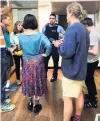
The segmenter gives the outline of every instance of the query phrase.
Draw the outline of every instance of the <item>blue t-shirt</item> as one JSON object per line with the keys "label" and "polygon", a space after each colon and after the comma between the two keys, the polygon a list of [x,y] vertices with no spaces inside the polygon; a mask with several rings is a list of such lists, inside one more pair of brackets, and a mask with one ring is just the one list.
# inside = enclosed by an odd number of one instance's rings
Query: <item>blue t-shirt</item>
{"label": "blue t-shirt", "polygon": [[64,44],[59,46],[58,49],[59,53],[62,57],[62,69],[63,75],[67,78],[75,80],[80,80],[78,81],[84,80],[86,79],[87,65],[87,60],[89,45],[89,34],[86,28],[80,23],[75,23],[71,25],[69,25],[69,26],[67,30],[66,29],[65,37],[63,42]]}
{"label": "blue t-shirt", "polygon": [[45,53],[47,56],[51,53],[51,43],[50,42],[45,35],[39,32],[31,35],[27,35],[23,34],[23,33],[19,35],[19,43],[23,51],[23,57],[32,58],[36,57],[40,57],[41,53],[42,55],[45,49],[46,50]]}
{"label": "blue t-shirt", "polygon": [[11,47],[10,37],[9,32],[6,28],[2,27],[3,32],[5,41],[6,41],[6,47],[9,48]]}

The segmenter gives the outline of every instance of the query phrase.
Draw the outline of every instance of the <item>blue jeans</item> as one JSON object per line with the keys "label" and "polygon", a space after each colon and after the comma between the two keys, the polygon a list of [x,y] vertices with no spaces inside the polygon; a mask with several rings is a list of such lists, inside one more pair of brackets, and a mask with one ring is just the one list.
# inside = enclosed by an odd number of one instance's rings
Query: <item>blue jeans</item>
{"label": "blue jeans", "polygon": [[5,92],[3,88],[6,84],[7,80],[7,61],[5,57],[1,55],[1,103],[3,103],[5,99]]}

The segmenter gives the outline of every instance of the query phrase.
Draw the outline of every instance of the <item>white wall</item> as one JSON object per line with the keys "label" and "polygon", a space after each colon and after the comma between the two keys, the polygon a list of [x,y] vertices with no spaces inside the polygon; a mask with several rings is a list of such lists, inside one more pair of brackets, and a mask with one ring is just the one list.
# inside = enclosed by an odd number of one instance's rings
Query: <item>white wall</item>
{"label": "white wall", "polygon": [[13,23],[14,23],[19,20],[19,21],[23,21],[25,15],[27,14],[31,14],[35,15],[35,16],[38,20],[38,10],[36,9],[13,9]]}
{"label": "white wall", "polygon": [[[49,22],[49,18],[51,11],[51,4],[50,0],[46,1],[47,0],[38,0],[38,17],[39,27],[39,31],[41,32],[43,27],[45,27],[43,26]],[[53,66],[53,62],[51,57],[49,63],[49,67],[52,67]]]}
{"label": "white wall", "polygon": [[100,29],[100,10],[99,12],[95,14],[95,24],[98,29]]}
{"label": "white wall", "polygon": [[[95,23],[96,27],[100,30],[100,10],[99,12],[95,14]],[[98,65],[100,68],[100,48],[99,51],[99,65]]]}
{"label": "white wall", "polygon": [[42,29],[46,23],[47,24],[49,21],[49,16],[51,12],[51,4],[50,0],[45,1],[47,0],[38,0],[38,17],[39,27],[39,31],[42,31]]}

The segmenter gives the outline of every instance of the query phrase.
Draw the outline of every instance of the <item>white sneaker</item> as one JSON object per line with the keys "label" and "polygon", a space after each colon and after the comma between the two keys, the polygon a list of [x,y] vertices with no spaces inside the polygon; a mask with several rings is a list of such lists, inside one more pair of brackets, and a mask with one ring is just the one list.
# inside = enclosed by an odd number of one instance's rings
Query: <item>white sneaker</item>
{"label": "white sneaker", "polygon": [[5,105],[1,105],[1,112],[7,112],[11,111],[15,109],[15,105],[3,104]]}
{"label": "white sneaker", "polygon": [[5,99],[4,103],[5,102],[7,104],[8,104],[12,101],[9,99]]}
{"label": "white sneaker", "polygon": [[10,92],[10,87],[4,87],[4,90],[8,92],[9,90]]}

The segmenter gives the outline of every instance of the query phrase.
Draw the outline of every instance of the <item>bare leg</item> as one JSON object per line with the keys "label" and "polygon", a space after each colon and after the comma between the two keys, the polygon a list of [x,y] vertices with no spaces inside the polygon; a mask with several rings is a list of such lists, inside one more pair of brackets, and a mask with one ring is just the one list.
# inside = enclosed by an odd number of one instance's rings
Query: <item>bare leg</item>
{"label": "bare leg", "polygon": [[70,120],[72,113],[73,109],[72,98],[68,97],[65,97],[63,98],[64,102],[64,120],[62,121],[70,121]]}
{"label": "bare leg", "polygon": [[38,96],[34,96],[34,102],[35,106],[37,104],[39,104],[40,97]]}
{"label": "bare leg", "polygon": [[40,97],[38,96],[34,96],[34,103],[33,108],[33,112],[35,115],[39,113],[41,111],[42,107],[41,103],[40,105],[39,102]]}
{"label": "bare leg", "polygon": [[76,107],[76,114],[81,116],[82,111],[84,106],[84,100],[83,93],[82,90],[78,98],[75,99]]}
{"label": "bare leg", "polygon": [[6,87],[9,87],[10,85],[10,79],[9,81],[10,77],[10,68],[7,72],[7,82]]}

